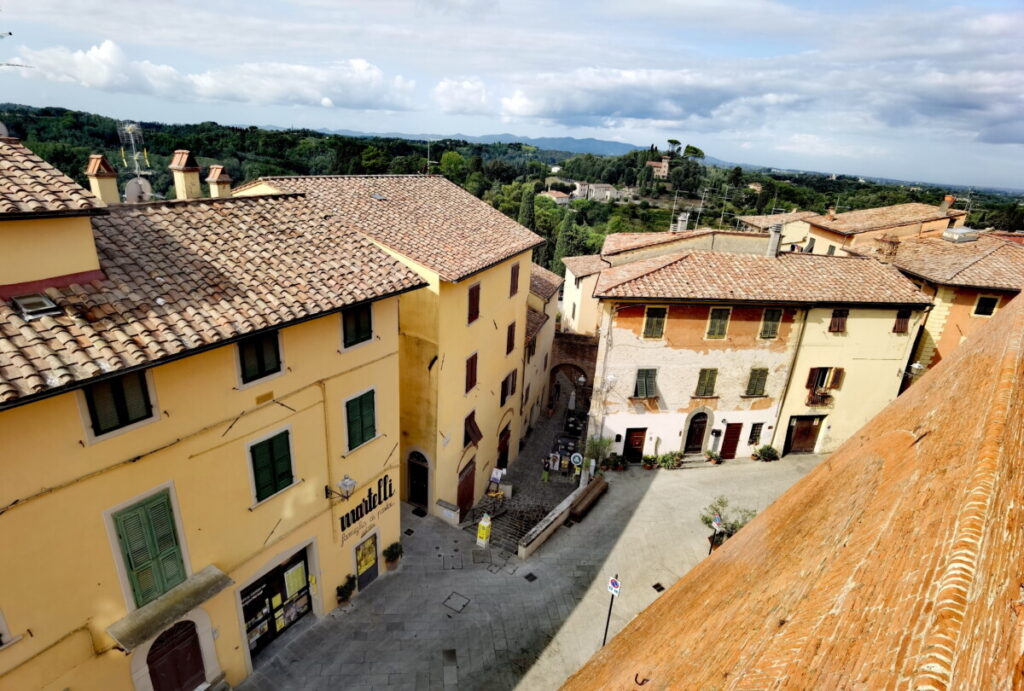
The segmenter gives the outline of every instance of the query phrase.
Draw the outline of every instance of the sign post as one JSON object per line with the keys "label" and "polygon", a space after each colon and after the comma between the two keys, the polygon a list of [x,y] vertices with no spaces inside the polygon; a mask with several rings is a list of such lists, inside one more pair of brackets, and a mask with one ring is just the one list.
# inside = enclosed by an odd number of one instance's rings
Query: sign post
{"label": "sign post", "polygon": [[606,644],[613,604],[620,590],[621,585],[616,572],[615,576],[609,579],[608,588],[611,595],[602,644],[602,648]]}

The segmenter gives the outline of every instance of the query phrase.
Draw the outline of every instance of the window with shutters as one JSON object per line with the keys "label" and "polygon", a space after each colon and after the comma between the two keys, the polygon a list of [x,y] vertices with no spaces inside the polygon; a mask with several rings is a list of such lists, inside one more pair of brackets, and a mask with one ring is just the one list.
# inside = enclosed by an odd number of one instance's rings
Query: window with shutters
{"label": "window with shutters", "polygon": [[481,285],[478,283],[469,287],[468,292],[467,323],[471,324],[479,318],[480,312],[480,295]]}
{"label": "window with shutters", "polygon": [[783,313],[782,309],[774,308],[764,308],[760,334],[760,339],[776,339],[779,333],[779,329]]}
{"label": "window with shutters", "polygon": [[515,394],[517,386],[517,376],[518,370],[514,370],[504,378],[501,384],[500,401],[500,405],[504,406],[508,398]]}
{"label": "window with shutters", "polygon": [[520,272],[520,263],[512,264],[510,279],[510,290],[509,297],[515,296],[518,293]]}
{"label": "window with shutters", "polygon": [[817,238],[811,237],[807,243],[804,252],[807,253],[813,253],[815,245],[816,239]]}
{"label": "window with shutters", "polygon": [[346,412],[348,447],[350,451],[376,437],[375,400],[375,391],[371,390],[346,401]]}
{"label": "window with shutters", "polygon": [[113,514],[112,518],[136,606],[140,607],[152,601],[186,580],[186,572],[169,492],[165,490],[151,496],[128,508]]}
{"label": "window with shutters", "polygon": [[893,333],[902,334],[908,333],[909,329],[909,322],[911,311],[907,309],[897,310],[897,313],[893,329]]}
{"label": "window with shutters", "polygon": [[467,393],[475,387],[477,383],[477,371],[478,355],[475,353],[466,360],[465,377],[465,390]]}
{"label": "window with shutters", "polygon": [[828,331],[831,333],[845,333],[847,330],[847,321],[849,313],[849,309],[833,309]]}
{"label": "window with shutters", "polygon": [[643,332],[643,338],[658,339],[663,338],[667,312],[667,308],[661,307],[647,307],[645,314],[645,320]]}
{"label": "window with shutters", "polygon": [[979,296],[976,302],[972,315],[977,316],[992,316],[998,307],[999,298],[994,296]]}
{"label": "window with shutters", "polygon": [[281,363],[278,332],[276,330],[247,338],[238,342],[238,351],[242,384],[248,384],[281,371]]}
{"label": "window with shutters", "polygon": [[507,329],[506,346],[506,354],[511,354],[515,346],[515,336],[516,326],[514,321],[508,325]]}
{"label": "window with shutters", "polygon": [[87,386],[84,390],[93,435],[97,437],[153,417],[153,408],[147,385],[145,372],[134,372]]}
{"label": "window with shutters", "polygon": [[270,437],[250,445],[249,449],[253,478],[254,495],[257,503],[261,502],[294,484],[290,443],[290,432],[286,430]]}
{"label": "window with shutters", "polygon": [[711,339],[722,339],[726,337],[727,330],[730,313],[730,308],[711,308],[706,334],[706,338]]}
{"label": "window with shutters", "polygon": [[830,367],[823,367],[819,368],[810,368],[806,384],[808,391],[807,406],[818,407],[831,405],[833,398],[833,391],[841,388],[845,373],[844,368]]}
{"label": "window with shutters", "polygon": [[658,397],[656,381],[656,369],[637,369],[633,398],[653,398]]}
{"label": "window with shutters", "polygon": [[751,368],[745,396],[765,396],[766,382],[769,370],[765,368]]}
{"label": "window with shutters", "polygon": [[827,248],[826,254],[829,256],[833,256],[835,255],[836,247],[835,245],[829,245],[828,250]]}
{"label": "window with shutters", "polygon": [[748,444],[753,445],[760,444],[762,432],[763,431],[764,423],[753,423],[750,432],[748,439]]}
{"label": "window with shutters", "polygon": [[699,373],[697,386],[694,397],[713,397],[715,394],[715,388],[717,377],[717,369],[701,369]]}
{"label": "window with shutters", "polygon": [[343,333],[343,348],[349,348],[370,340],[373,336],[372,303],[367,303],[348,308],[342,311]]}
{"label": "window with shutters", "polygon": [[475,420],[475,410],[465,417],[464,426],[464,438],[463,442],[464,448],[472,444],[477,446],[482,439],[482,434]]}

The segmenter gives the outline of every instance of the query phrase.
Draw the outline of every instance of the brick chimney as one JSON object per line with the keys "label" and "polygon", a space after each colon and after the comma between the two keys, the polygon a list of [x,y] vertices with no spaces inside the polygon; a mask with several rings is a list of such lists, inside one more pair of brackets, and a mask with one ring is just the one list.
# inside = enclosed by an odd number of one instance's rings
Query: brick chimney
{"label": "brick chimney", "polygon": [[829,207],[827,211],[826,215],[829,220],[834,220],[836,216],[836,209],[833,207]]}
{"label": "brick chimney", "polygon": [[783,226],[780,224],[772,224],[769,229],[769,241],[766,254],[767,256],[772,257],[778,256],[782,237],[782,230]]}
{"label": "brick chimney", "polygon": [[107,204],[117,204],[121,202],[117,184],[117,172],[103,154],[92,154],[90,158],[85,172],[89,182],[91,193]]}
{"label": "brick chimney", "polygon": [[173,177],[176,196],[180,200],[201,198],[200,169],[189,150],[175,150],[169,169],[173,172]]}
{"label": "brick chimney", "polygon": [[209,186],[211,198],[222,197],[230,197],[232,180],[222,165],[212,165],[209,170],[209,174],[206,180]]}
{"label": "brick chimney", "polygon": [[940,213],[947,213],[950,208],[955,201],[955,197],[952,195],[945,195],[943,202],[939,206]]}

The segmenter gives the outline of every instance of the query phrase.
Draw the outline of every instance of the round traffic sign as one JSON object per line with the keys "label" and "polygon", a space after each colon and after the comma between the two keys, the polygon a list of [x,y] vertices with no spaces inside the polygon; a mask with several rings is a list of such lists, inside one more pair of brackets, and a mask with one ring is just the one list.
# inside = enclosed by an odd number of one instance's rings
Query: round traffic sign
{"label": "round traffic sign", "polygon": [[577,452],[571,455],[570,459],[573,465],[577,466],[581,466],[583,462],[583,455]]}

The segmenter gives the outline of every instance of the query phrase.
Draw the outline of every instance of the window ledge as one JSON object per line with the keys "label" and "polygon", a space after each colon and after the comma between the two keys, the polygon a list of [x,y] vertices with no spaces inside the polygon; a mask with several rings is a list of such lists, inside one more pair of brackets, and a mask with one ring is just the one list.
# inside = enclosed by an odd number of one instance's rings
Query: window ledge
{"label": "window ledge", "polygon": [[655,400],[659,398],[659,395],[655,395],[653,396],[630,396],[627,398],[631,401],[637,402],[651,400]]}
{"label": "window ledge", "polygon": [[386,434],[382,433],[378,433],[373,437],[363,442],[355,447],[348,449],[347,454],[341,455],[343,459],[355,452],[372,443],[377,440],[386,436]]}
{"label": "window ledge", "polygon": [[238,391],[242,391],[256,387],[262,384],[267,383],[285,374],[286,369],[282,361],[281,367],[278,371],[270,373],[259,378],[246,382],[243,381],[239,375],[239,384],[234,388]]}
{"label": "window ledge", "polygon": [[304,478],[299,478],[289,485],[248,507],[248,511],[250,512],[272,500],[292,488],[304,482]]}
{"label": "window ledge", "polygon": [[713,400],[719,399],[719,395],[709,395],[705,396],[699,395],[691,395],[690,399]]}
{"label": "window ledge", "polygon": [[767,394],[745,394],[739,397],[745,399],[768,398]]}
{"label": "window ledge", "polygon": [[23,635],[19,635],[12,638],[5,643],[0,646],[0,651],[4,650],[14,645],[23,639]]}

